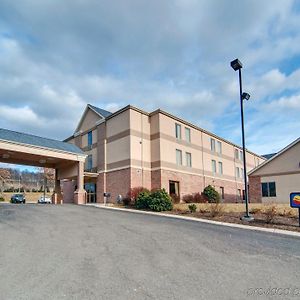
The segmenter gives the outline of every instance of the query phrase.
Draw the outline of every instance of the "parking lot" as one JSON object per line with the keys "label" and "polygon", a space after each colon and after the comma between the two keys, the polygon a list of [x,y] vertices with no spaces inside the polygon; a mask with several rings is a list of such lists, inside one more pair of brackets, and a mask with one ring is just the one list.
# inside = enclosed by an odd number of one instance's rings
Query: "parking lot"
{"label": "parking lot", "polygon": [[[0,291],[1,299],[192,299],[264,299],[264,295],[258,297],[254,289],[289,288],[295,293],[300,286],[298,282],[300,259],[299,253],[300,239],[278,235],[212,225],[153,216],[106,210],[93,207],[70,205],[61,206],[29,204],[22,205],[0,204],[0,260],[1,280]],[[291,294],[281,299],[295,299]]]}

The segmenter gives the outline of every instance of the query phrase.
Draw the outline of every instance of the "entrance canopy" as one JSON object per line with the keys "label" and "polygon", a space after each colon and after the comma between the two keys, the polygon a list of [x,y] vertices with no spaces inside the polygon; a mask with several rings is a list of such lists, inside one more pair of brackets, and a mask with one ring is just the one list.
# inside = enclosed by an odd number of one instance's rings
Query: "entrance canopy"
{"label": "entrance canopy", "polygon": [[69,143],[37,136],[8,130],[0,128],[0,162],[41,167],[52,168],[56,169],[56,193],[60,193],[60,187],[59,180],[66,179],[77,179],[77,190],[75,191],[74,202],[76,203],[80,203],[84,202],[84,191],[83,187],[84,167],[84,163],[87,155],[78,147]]}

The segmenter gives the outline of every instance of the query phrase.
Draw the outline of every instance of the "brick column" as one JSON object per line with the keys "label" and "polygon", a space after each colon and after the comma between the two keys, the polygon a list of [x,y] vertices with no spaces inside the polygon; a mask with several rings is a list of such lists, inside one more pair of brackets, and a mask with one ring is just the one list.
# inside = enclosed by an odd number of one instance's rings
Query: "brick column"
{"label": "brick column", "polygon": [[249,176],[249,197],[250,203],[261,203],[262,201],[261,181],[261,177],[259,176]]}

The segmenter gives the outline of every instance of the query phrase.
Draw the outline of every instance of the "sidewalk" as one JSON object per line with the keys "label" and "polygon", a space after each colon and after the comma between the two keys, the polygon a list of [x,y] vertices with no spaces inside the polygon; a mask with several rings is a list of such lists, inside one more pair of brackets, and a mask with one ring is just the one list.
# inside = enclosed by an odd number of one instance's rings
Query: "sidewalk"
{"label": "sidewalk", "polygon": [[93,204],[84,204],[87,206],[93,206],[98,208],[105,209],[121,211],[133,213],[151,215],[164,217],[189,221],[198,222],[216,225],[220,226],[224,226],[242,229],[259,231],[264,232],[273,233],[291,236],[298,237],[300,237],[300,232],[297,232],[285,230],[260,227],[240,224],[232,223],[221,222],[212,220],[184,216],[167,214],[167,213],[147,211],[116,207],[109,206],[102,204],[97,204],[91,203]]}

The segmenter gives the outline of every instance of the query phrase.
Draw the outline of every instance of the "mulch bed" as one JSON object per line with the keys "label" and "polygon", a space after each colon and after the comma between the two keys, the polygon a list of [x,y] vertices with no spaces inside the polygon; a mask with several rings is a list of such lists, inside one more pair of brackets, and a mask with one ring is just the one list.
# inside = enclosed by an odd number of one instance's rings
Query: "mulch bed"
{"label": "mulch bed", "polygon": [[212,217],[210,213],[204,212],[197,212],[193,213],[173,210],[167,213],[173,214],[206,219],[223,222],[242,224],[246,225],[277,229],[287,230],[300,232],[299,221],[298,217],[290,216],[292,217],[282,216],[277,216],[269,223],[266,222],[266,218],[265,214],[261,213],[252,214],[254,221],[249,222],[240,220],[241,217],[244,216],[244,213],[238,213],[234,212],[228,213],[224,212],[218,216]]}

